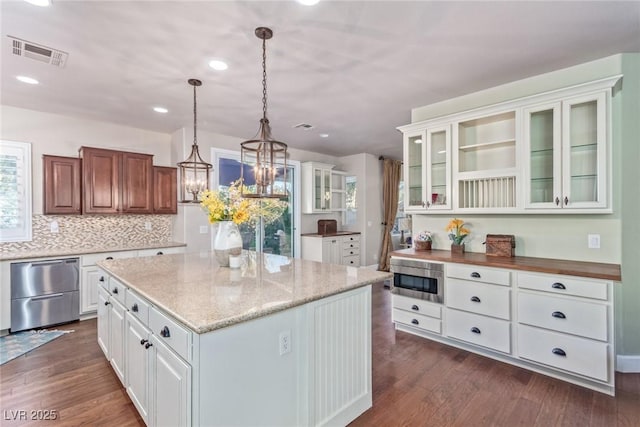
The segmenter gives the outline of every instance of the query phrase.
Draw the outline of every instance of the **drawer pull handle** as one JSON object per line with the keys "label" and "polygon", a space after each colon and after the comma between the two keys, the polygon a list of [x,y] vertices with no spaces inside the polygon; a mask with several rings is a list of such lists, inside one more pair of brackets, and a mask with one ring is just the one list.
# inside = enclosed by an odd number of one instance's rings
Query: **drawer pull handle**
{"label": "drawer pull handle", "polygon": [[479,303],[481,302],[480,298],[476,296],[473,296],[469,299],[473,302]]}
{"label": "drawer pull handle", "polygon": [[165,338],[171,337],[169,328],[166,326],[165,325],[161,331],[160,330],[160,335]]}
{"label": "drawer pull handle", "polygon": [[419,321],[416,319],[412,319],[412,324],[417,325],[419,325]]}
{"label": "drawer pull handle", "polygon": [[134,303],[132,307],[131,308],[132,311],[134,312],[138,312],[139,310],[138,311],[138,307],[137,303]]}
{"label": "drawer pull handle", "polygon": [[114,287],[112,291],[113,294],[118,294],[118,288],[116,287]]}
{"label": "drawer pull handle", "polygon": [[415,305],[412,305],[411,309],[415,311],[419,311],[419,306]]}
{"label": "drawer pull handle", "polygon": [[566,317],[567,316],[563,313],[558,311],[556,311],[552,313],[552,317],[561,319],[565,319]]}
{"label": "drawer pull handle", "polygon": [[157,255],[163,255],[165,254],[161,251],[160,251],[155,254]]}
{"label": "drawer pull handle", "polygon": [[568,205],[569,201],[568,197],[566,196],[565,195],[564,202],[565,206]]}
{"label": "drawer pull handle", "polygon": [[562,283],[556,282],[552,284],[552,288],[555,289],[565,290],[566,288]]}
{"label": "drawer pull handle", "polygon": [[472,272],[471,275],[472,278],[481,278],[481,275],[477,272]]}
{"label": "drawer pull handle", "polygon": [[148,341],[145,345],[145,349],[147,349],[152,346],[153,346],[153,344],[149,342]]}
{"label": "drawer pull handle", "polygon": [[105,281],[104,276],[101,276],[99,279],[100,282],[104,282]]}
{"label": "drawer pull handle", "polygon": [[559,198],[557,197],[556,196],[555,201],[556,206],[558,206],[560,202]]}
{"label": "drawer pull handle", "polygon": [[470,331],[473,333],[477,334],[481,334],[481,333],[480,329],[476,327],[472,327]]}
{"label": "drawer pull handle", "polygon": [[109,301],[105,301],[104,305],[107,306],[111,304]]}
{"label": "drawer pull handle", "polygon": [[140,344],[141,345],[143,345],[149,341],[146,339],[141,339]]}
{"label": "drawer pull handle", "polygon": [[552,353],[559,356],[566,357],[566,352],[563,350],[559,348],[553,348],[552,351]]}
{"label": "drawer pull handle", "polygon": [[110,257],[106,257],[106,260],[113,260],[113,257],[109,256]]}

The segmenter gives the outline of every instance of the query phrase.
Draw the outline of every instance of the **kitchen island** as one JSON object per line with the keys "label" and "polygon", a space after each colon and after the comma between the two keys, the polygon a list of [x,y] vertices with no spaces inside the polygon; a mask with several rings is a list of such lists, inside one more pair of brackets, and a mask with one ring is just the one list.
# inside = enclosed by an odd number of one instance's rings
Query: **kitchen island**
{"label": "kitchen island", "polygon": [[240,270],[220,267],[212,253],[195,253],[99,262],[109,278],[101,286],[98,319],[98,342],[147,425],[346,425],[371,406],[371,319],[370,284],[390,278],[389,273],[251,252],[245,252]]}

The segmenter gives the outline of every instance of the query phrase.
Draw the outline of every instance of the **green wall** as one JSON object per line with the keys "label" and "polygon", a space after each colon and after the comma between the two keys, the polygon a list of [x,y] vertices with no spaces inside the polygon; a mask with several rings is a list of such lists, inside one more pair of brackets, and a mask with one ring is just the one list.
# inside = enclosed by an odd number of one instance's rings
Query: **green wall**
{"label": "green wall", "polygon": [[[487,233],[516,235],[517,241],[516,255],[555,258],[622,264],[623,284],[616,284],[616,353],[622,355],[640,355],[640,252],[637,248],[640,244],[640,146],[638,141],[640,133],[640,53],[615,55],[572,67],[532,77],[412,110],[412,123],[570,86],[624,73],[623,81],[614,90],[612,109],[612,177],[613,181],[612,214],[594,215],[461,215],[471,226],[472,235],[469,249],[474,252],[484,252],[482,242]],[[414,215],[413,231],[427,230],[436,231],[435,247],[444,249],[449,247],[444,227],[451,216],[445,215]],[[601,234],[601,249],[587,249],[587,234]]]}

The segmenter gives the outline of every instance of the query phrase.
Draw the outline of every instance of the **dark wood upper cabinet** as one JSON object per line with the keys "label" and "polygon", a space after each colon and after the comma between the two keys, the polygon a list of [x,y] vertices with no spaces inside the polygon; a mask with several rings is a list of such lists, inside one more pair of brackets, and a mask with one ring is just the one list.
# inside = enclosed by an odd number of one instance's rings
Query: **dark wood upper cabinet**
{"label": "dark wood upper cabinet", "polygon": [[90,214],[138,213],[153,213],[152,201],[153,195],[152,181],[153,179],[152,164],[153,155],[125,152],[87,147],[80,147],[80,154],[83,164],[82,172],[83,178],[83,212]]}
{"label": "dark wood upper cabinet", "polygon": [[81,214],[81,160],[77,158],[43,155],[43,212],[45,215],[56,214]]}
{"label": "dark wood upper cabinet", "polygon": [[154,203],[154,213],[159,214],[177,214],[177,168],[171,167],[167,167],[153,166],[153,179],[154,195],[153,199]]}

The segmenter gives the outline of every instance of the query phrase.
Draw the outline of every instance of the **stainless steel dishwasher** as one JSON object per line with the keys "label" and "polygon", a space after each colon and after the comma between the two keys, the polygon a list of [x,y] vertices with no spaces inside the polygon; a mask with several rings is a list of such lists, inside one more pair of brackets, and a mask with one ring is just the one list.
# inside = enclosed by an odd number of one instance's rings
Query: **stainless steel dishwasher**
{"label": "stainless steel dishwasher", "polygon": [[11,332],[63,323],[79,319],[79,258],[73,258],[35,262],[11,263]]}

